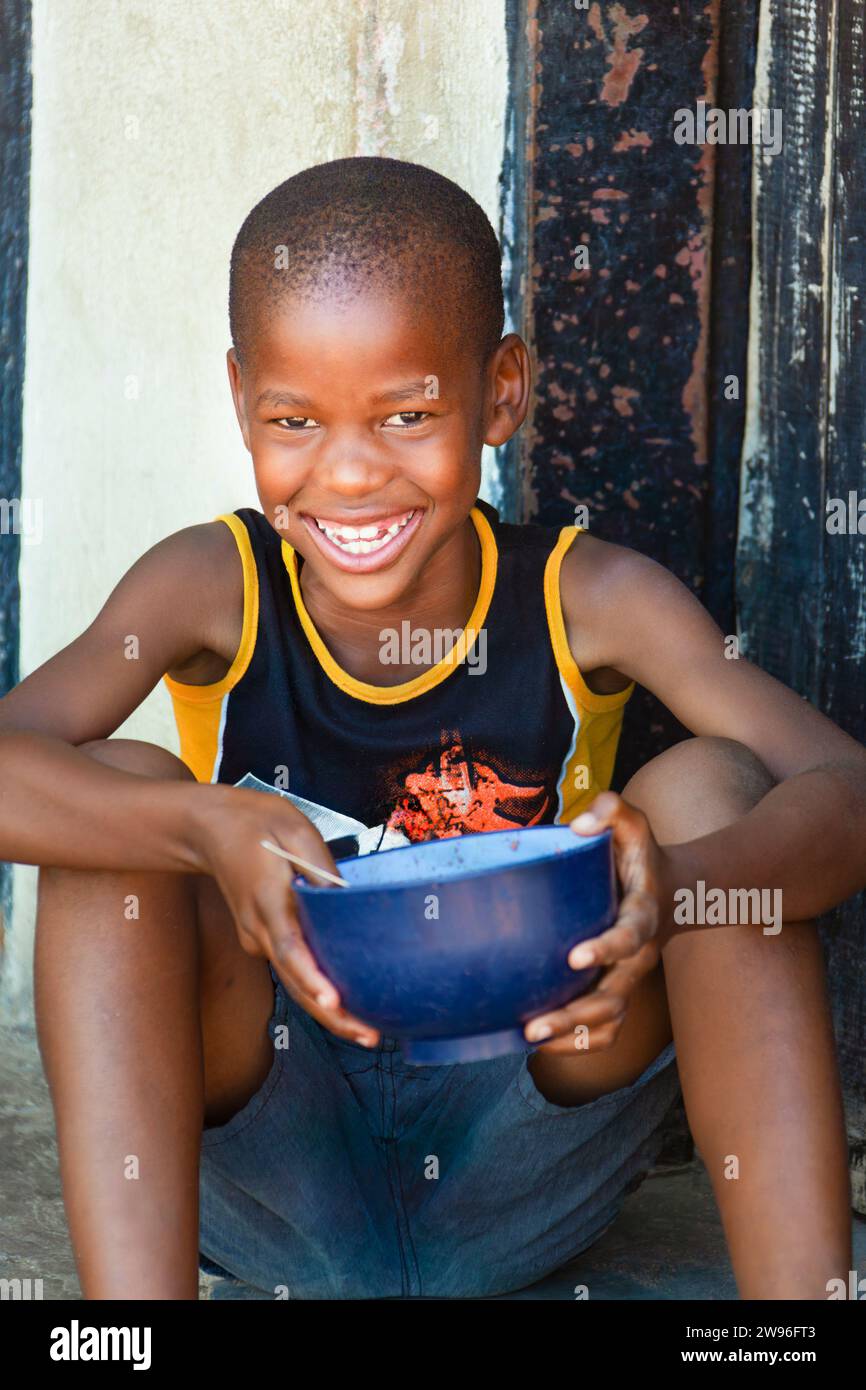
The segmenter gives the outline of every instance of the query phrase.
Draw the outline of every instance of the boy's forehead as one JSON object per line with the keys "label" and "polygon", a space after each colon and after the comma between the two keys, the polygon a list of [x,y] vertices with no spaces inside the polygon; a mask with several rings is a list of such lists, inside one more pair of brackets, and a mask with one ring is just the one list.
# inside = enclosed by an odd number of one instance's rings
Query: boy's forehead
{"label": "boy's forehead", "polygon": [[465,356],[471,355],[471,344],[462,340],[448,306],[411,301],[411,297],[362,292],[357,294],[287,297],[260,317],[251,341],[250,365],[255,375],[289,374],[315,377],[322,374],[349,379],[375,378],[401,372],[423,378],[465,370]]}

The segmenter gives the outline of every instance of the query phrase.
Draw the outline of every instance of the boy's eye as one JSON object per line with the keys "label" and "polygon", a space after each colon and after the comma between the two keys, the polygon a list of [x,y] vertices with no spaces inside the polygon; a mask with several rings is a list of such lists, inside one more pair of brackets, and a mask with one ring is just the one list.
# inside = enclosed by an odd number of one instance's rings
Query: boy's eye
{"label": "boy's eye", "polygon": [[[384,424],[389,425],[395,425],[399,428],[410,428],[422,422],[428,418],[430,412],[418,411],[406,411],[397,413],[387,418]],[[286,430],[294,432],[300,432],[317,427],[318,421],[311,417],[296,416],[279,418],[273,422]]]}
{"label": "boy's eye", "polygon": [[400,427],[410,427],[418,424],[428,418],[429,413],[422,411],[410,411],[406,412],[399,412],[385,420],[385,425],[395,423]]}

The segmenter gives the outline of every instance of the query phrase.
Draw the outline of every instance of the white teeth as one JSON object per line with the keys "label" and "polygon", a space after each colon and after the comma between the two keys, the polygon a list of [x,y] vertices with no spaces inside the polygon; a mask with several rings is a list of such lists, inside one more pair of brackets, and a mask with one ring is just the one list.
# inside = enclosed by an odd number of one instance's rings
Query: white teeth
{"label": "white teeth", "polygon": [[405,527],[415,514],[414,510],[407,513],[389,526],[383,534],[379,535],[380,527],[374,524],[369,524],[359,528],[345,525],[333,526],[315,517],[317,527],[342,550],[350,554],[365,554],[379,550],[388,543],[401,530]]}

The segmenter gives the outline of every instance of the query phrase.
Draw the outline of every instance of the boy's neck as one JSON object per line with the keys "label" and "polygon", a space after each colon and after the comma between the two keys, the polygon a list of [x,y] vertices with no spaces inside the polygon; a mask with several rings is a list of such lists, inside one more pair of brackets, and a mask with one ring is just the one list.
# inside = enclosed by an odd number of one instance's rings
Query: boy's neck
{"label": "boy's neck", "polygon": [[400,634],[402,622],[408,621],[413,632],[451,632],[465,627],[477,600],[481,578],[481,548],[474,523],[468,516],[463,525],[430,559],[412,590],[403,596],[397,604],[379,610],[355,611],[341,607],[323,585],[317,583],[306,565],[300,569],[300,586],[306,608],[323,641],[339,665],[356,679],[373,685],[390,686],[408,681],[422,674],[430,666],[385,664],[381,660],[383,629],[393,629]]}

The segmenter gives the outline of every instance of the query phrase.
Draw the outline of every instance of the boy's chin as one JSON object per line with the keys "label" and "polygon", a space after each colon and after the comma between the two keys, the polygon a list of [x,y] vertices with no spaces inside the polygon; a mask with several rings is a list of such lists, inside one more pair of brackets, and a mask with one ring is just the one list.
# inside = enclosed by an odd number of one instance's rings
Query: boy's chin
{"label": "boy's chin", "polygon": [[392,569],[363,574],[349,574],[323,566],[320,561],[316,565],[317,577],[343,609],[348,612],[367,613],[399,607],[412,586],[413,576]]}

